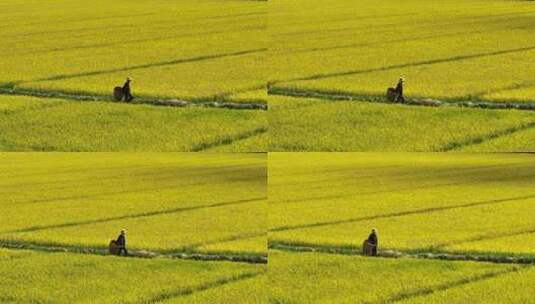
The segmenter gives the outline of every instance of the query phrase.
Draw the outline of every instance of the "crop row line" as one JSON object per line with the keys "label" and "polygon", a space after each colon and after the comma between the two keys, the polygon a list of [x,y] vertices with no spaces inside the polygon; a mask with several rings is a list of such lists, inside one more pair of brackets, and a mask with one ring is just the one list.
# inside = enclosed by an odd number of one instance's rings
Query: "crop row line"
{"label": "crop row line", "polygon": [[452,62],[469,61],[475,59],[491,57],[498,57],[504,55],[533,51],[535,50],[535,46],[531,45],[532,46],[519,47],[521,48],[504,49],[479,53],[465,54],[454,54],[454,56],[448,57],[438,58],[412,62],[408,62],[384,66],[375,67],[371,68],[341,71],[337,71],[322,73],[280,81],[273,81],[276,83],[284,82],[303,81],[324,79],[341,77],[345,76],[367,74],[377,72],[387,71],[408,68],[433,65]]}
{"label": "crop row line", "polygon": [[196,145],[191,149],[191,152],[200,152],[211,148],[223,146],[230,145],[238,141],[244,140],[249,138],[263,134],[267,132],[269,128],[262,126],[252,130],[248,130],[238,134],[234,135],[226,135],[221,138],[218,138],[212,141],[207,142],[203,142]]}
{"label": "crop row line", "polygon": [[527,123],[518,125],[501,130],[497,130],[491,133],[479,136],[471,137],[458,141],[454,141],[449,143],[438,149],[439,151],[443,152],[447,152],[460,149],[464,147],[478,144],[505,136],[511,135],[518,132],[530,129],[535,127],[535,121]]}
{"label": "crop row line", "polygon": [[250,203],[262,200],[266,198],[257,197],[255,198],[231,201],[214,203],[212,204],[184,207],[139,213],[105,218],[58,224],[50,225],[35,226],[9,231],[1,234],[16,233],[25,233],[45,230],[58,229],[88,225],[106,223],[121,220],[126,220],[150,217],[186,212],[204,209],[225,207]]}
{"label": "crop row line", "polygon": [[462,204],[436,207],[432,207],[408,210],[359,217],[333,221],[328,221],[295,225],[291,225],[281,226],[270,229],[270,231],[275,232],[314,228],[319,227],[353,223],[380,219],[401,217],[421,214],[425,214],[460,209],[494,205],[515,202],[522,200],[533,198],[535,197],[535,195],[525,195],[527,196],[510,197],[506,198],[472,202]]}
{"label": "crop row line", "polygon": [[[429,259],[435,259],[453,261],[465,261],[486,262],[502,264],[535,264],[535,257],[529,256],[509,256],[505,255],[477,254],[468,253],[464,254],[445,252],[432,252],[410,251],[404,251],[389,249],[378,250],[377,256],[384,258],[406,258]],[[268,249],[295,252],[314,252],[331,254],[350,255],[362,255],[361,249],[355,247],[345,246],[330,246],[314,244],[294,243],[276,240],[270,240],[268,243]]]}
{"label": "crop row line", "polygon": [[432,294],[436,292],[445,291],[454,288],[474,283],[483,281],[502,276],[507,274],[514,273],[521,270],[517,267],[513,267],[507,269],[485,273],[482,274],[464,278],[450,282],[445,283],[437,286],[428,286],[407,291],[398,293],[383,301],[377,303],[393,303],[402,301],[418,297],[426,296]]}
{"label": "crop row line", "polygon": [[[143,250],[129,250],[128,258],[144,258],[148,259],[159,258],[178,259],[204,261],[220,261],[244,263],[255,264],[267,264],[267,255],[259,254],[234,254],[222,252],[223,253],[210,253],[191,251],[181,251],[183,252],[173,251],[166,252]],[[29,242],[17,240],[11,240],[5,239],[0,241],[0,248],[15,250],[27,250],[45,252],[58,252],[80,254],[87,254],[104,256],[109,255],[107,248],[101,247],[83,247],[72,245],[45,243]]]}
{"label": "crop row line", "polygon": [[[273,201],[272,204],[305,203],[312,201],[330,199],[337,199],[345,197],[382,194],[405,191],[411,191],[432,188],[474,184],[478,184],[482,181],[459,181],[457,178],[461,172],[463,176],[469,173],[482,173],[483,171],[495,169],[504,167],[502,165],[489,165],[466,168],[461,171],[457,168],[453,169],[440,170],[440,173],[419,172],[415,173],[400,173],[394,178],[389,181],[405,181],[420,177],[427,178],[431,177],[436,179],[441,177],[456,180],[455,182],[439,183],[425,184],[414,187],[412,183],[407,187],[388,188],[384,190],[363,191],[356,193],[350,192],[347,194],[324,195],[315,197],[300,197],[288,199],[281,201]],[[321,190],[324,188],[332,190],[332,186],[329,182],[336,181],[336,179],[332,178],[316,182],[316,184],[324,184],[328,181],[329,185],[323,186],[314,186],[314,190]],[[362,186],[358,183],[352,183],[353,180],[357,180],[357,178],[345,178],[345,180],[349,180],[351,182],[345,184],[346,187]],[[507,168],[514,171],[517,168],[523,168],[524,165],[509,165]],[[506,178],[496,178],[494,181],[505,179]],[[368,176],[371,177],[381,177],[380,175]],[[305,187],[302,187],[301,190],[309,190]],[[526,175],[522,175],[517,177],[526,177]],[[452,172],[456,174],[450,174],[449,172]],[[365,175],[361,178],[367,178]],[[300,183],[295,184],[300,186]],[[527,175],[529,177],[532,175]]]}
{"label": "crop row line", "polygon": [[522,110],[535,110],[535,101],[518,102],[492,102],[481,100],[440,100],[428,98],[417,98],[411,99],[407,98],[404,103],[394,103],[387,101],[385,96],[380,94],[358,93],[339,91],[335,91],[316,89],[289,87],[281,87],[270,85],[268,88],[268,94],[304,98],[311,98],[335,101],[355,101],[377,103],[396,105],[420,106],[433,107],[445,107],[449,106],[453,107],[472,108],[499,110],[507,110],[511,109]]}
{"label": "crop row line", "polygon": [[218,279],[212,282],[208,282],[200,285],[184,289],[180,289],[175,291],[171,291],[163,292],[154,296],[149,299],[139,300],[141,301],[131,302],[132,303],[141,303],[145,304],[152,303],[157,303],[168,300],[174,298],[190,295],[197,292],[201,292],[207,290],[220,287],[224,285],[257,277],[261,275],[265,274],[265,271],[258,271],[254,272],[249,272],[231,277],[232,278],[224,278]]}
{"label": "crop row line", "polygon": [[[145,104],[157,106],[178,107],[195,107],[216,108],[238,110],[267,110],[268,107],[266,101],[255,100],[240,102],[236,102],[231,99],[217,96],[200,99],[189,100],[175,99],[163,99],[155,97],[145,96],[136,98],[133,102],[127,104]],[[53,91],[30,89],[26,89],[16,88],[8,84],[0,86],[0,94],[3,95],[29,96],[33,97],[61,99],[73,101],[89,101],[116,102],[109,96],[105,95],[82,93],[78,93],[66,91]]]}

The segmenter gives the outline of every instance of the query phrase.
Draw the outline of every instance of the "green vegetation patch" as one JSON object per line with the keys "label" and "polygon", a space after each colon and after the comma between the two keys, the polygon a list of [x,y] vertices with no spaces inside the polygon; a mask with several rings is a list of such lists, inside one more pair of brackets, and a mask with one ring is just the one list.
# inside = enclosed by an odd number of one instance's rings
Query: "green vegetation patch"
{"label": "green vegetation patch", "polygon": [[[390,303],[406,299],[417,299],[432,294],[429,298],[438,297],[442,294],[466,286],[479,291],[480,300],[484,299],[488,280],[510,276],[521,279],[520,286],[527,285],[532,279],[532,271],[528,273],[517,266],[508,266],[484,263],[435,261],[410,259],[396,259],[366,258],[314,253],[291,253],[272,251],[269,256],[269,283],[271,287],[271,302],[279,303]],[[517,289],[515,283],[507,280],[500,290],[508,289],[506,294],[502,294],[502,300],[517,293],[515,299],[529,298],[530,289]],[[490,291],[496,297],[499,292]],[[523,303],[519,301],[503,303]],[[424,303],[435,303],[429,300]]]}
{"label": "green vegetation patch", "polygon": [[535,160],[530,154],[469,154],[465,153],[447,154],[377,153],[274,153],[269,156],[270,241],[299,245],[314,245],[338,248],[351,248],[358,252],[372,227],[379,228],[380,247],[411,252],[448,252],[490,255],[513,255],[534,257],[533,244],[535,229],[533,225],[535,196],[532,185]]}
{"label": "green vegetation patch", "polygon": [[329,101],[307,98],[295,98],[276,96],[269,96],[270,151],[453,151],[461,149],[469,149],[473,151],[535,151],[534,141],[530,139],[531,130],[535,128],[535,117],[534,113],[511,110],[498,110],[468,109],[452,107],[431,108],[416,106],[377,104],[357,101]]}
{"label": "green vegetation patch", "polygon": [[[197,298],[196,293],[204,294],[205,292],[218,293],[220,288],[233,290],[237,302],[248,303],[247,292],[262,292],[263,281],[254,279],[265,272],[265,266],[237,263],[203,262],[163,259],[131,259],[60,253],[40,253],[21,250],[13,251],[0,249],[0,268],[3,283],[0,287],[0,301],[8,303],[47,303],[153,303],[166,300],[192,297]],[[197,301],[197,303],[213,303],[210,297]],[[246,282],[254,280],[255,284],[237,284],[241,281]]]}
{"label": "green vegetation patch", "polygon": [[272,37],[270,63],[270,79],[277,88],[294,87],[312,90],[326,90],[373,96],[384,95],[387,87],[394,85],[400,75],[406,75],[406,95],[412,98],[421,97],[449,100],[480,100],[496,102],[534,102],[535,79],[531,71],[535,64],[531,59],[535,51],[533,25],[535,9],[531,1],[426,1],[405,1],[402,6],[396,1],[384,1],[380,3],[370,0],[356,2],[347,0],[319,1],[314,8],[309,7],[308,1],[302,1],[281,2],[270,3],[270,24],[269,31]]}
{"label": "green vegetation patch", "polygon": [[44,99],[20,96],[0,96],[0,149],[6,151],[181,151],[197,151],[224,145],[231,152],[258,151],[265,145],[264,138],[260,138],[249,144],[233,145],[234,141],[241,141],[267,131],[267,115],[265,111],[198,108],[157,107],[150,105],[131,105],[119,103],[72,101],[56,99]]}
{"label": "green vegetation patch", "polygon": [[265,154],[182,153],[0,153],[0,211],[0,240],[15,242],[83,248],[106,248],[110,239],[115,238],[121,228],[129,229],[128,244],[131,249],[171,252],[188,250],[194,251],[242,254],[265,254],[267,221],[266,190],[267,167]]}

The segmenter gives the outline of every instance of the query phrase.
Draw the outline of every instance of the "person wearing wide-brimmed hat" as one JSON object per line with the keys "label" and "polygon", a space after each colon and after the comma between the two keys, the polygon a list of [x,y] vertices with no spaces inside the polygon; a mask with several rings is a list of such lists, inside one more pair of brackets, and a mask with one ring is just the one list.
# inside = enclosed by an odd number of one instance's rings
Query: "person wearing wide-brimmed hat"
{"label": "person wearing wide-brimmed hat", "polygon": [[374,227],[371,231],[371,232],[367,239],[368,245],[369,243],[372,247],[371,254],[372,256],[376,256],[377,255],[378,241],[377,229],[375,228]]}
{"label": "person wearing wide-brimmed hat", "polygon": [[405,80],[403,76],[400,76],[396,88],[395,87],[396,95],[395,102],[399,102],[403,103],[405,100],[404,101],[403,91],[403,87]]}
{"label": "person wearing wide-brimmed hat", "polygon": [[131,102],[134,98],[131,93],[130,82],[131,84],[132,78],[127,76],[126,81],[122,88],[124,99],[124,101],[129,102]]}
{"label": "person wearing wide-brimmed hat", "polygon": [[126,248],[126,229],[122,229],[116,241],[117,247],[118,245],[118,253],[116,254],[121,255],[124,251],[124,256],[128,256],[128,252]]}

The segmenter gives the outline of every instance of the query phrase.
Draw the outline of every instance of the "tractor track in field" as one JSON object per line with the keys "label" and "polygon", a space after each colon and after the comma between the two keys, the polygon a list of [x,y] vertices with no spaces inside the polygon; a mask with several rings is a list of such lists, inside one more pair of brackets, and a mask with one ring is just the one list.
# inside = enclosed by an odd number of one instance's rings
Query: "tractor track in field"
{"label": "tractor track in field", "polygon": [[[174,291],[167,291],[157,294],[149,299],[145,299],[140,301],[126,302],[127,303],[138,303],[142,304],[153,303],[157,303],[172,299],[190,295],[195,293],[204,291],[223,286],[229,284],[250,279],[252,279],[265,274],[267,271],[257,271],[255,272],[249,272],[227,278],[218,279],[212,282],[208,282],[200,285]],[[265,1],[263,0],[254,0],[257,1]]]}
{"label": "tractor track in field", "polygon": [[[171,251],[167,252],[163,252],[144,250],[129,250],[129,254],[127,258],[141,258],[150,259],[157,258],[178,259],[204,261],[212,261],[231,262],[255,264],[267,264],[267,255],[259,254],[242,254],[220,253],[210,253],[190,251],[176,252]],[[58,252],[78,254],[89,254],[94,255],[109,256],[108,249],[103,247],[84,247],[47,243],[28,242],[11,240],[0,240],[0,248],[15,250],[28,250],[44,252]]]}
{"label": "tractor track in field", "polygon": [[468,146],[476,145],[492,140],[502,137],[508,136],[513,134],[519,132],[535,128],[535,121],[526,123],[516,126],[511,127],[504,129],[495,131],[485,135],[470,137],[457,141],[450,142],[443,146],[438,149],[438,151],[443,152],[448,152],[458,150]]}
{"label": "tractor track in field", "polygon": [[535,111],[535,101],[531,102],[491,102],[480,100],[439,100],[428,98],[417,98],[411,99],[407,98],[405,103],[394,103],[387,101],[384,95],[380,95],[362,94],[346,92],[310,89],[278,87],[276,86],[268,86],[268,95],[276,95],[303,98],[310,98],[334,101],[350,101],[376,103],[395,105],[434,107],[449,107],[470,108],[496,110],[514,110]]}
{"label": "tractor track in field", "polygon": [[241,141],[257,136],[264,134],[268,132],[268,127],[262,126],[251,130],[247,130],[243,132],[233,135],[227,135],[208,142],[204,142],[197,144],[191,148],[190,152],[201,152],[209,149],[218,147],[231,145],[236,142]]}
{"label": "tractor track in field", "polygon": [[62,99],[70,101],[79,101],[112,102],[124,104],[138,105],[143,104],[156,106],[177,107],[189,107],[212,108],[239,110],[256,110],[267,111],[268,107],[267,103],[259,100],[255,100],[239,102],[232,101],[232,99],[222,98],[218,101],[216,97],[212,98],[193,100],[169,99],[164,99],[153,97],[139,97],[130,103],[120,102],[114,101],[111,96],[104,95],[78,94],[73,92],[63,91],[48,91],[29,89],[19,89],[8,85],[4,85],[0,87],[0,95],[6,95],[23,96],[43,98]]}
{"label": "tractor track in field", "polygon": [[[378,251],[378,257],[385,258],[404,258],[427,259],[433,259],[451,261],[464,261],[483,262],[501,264],[512,264],[531,265],[535,264],[535,257],[525,256],[488,255],[486,254],[473,254],[469,253],[463,254],[459,253],[439,252],[399,251],[397,250],[386,249]],[[274,240],[268,242],[268,249],[293,252],[311,252],[346,255],[363,256],[360,248],[347,246],[328,246],[313,244],[300,244]]]}
{"label": "tractor track in field", "polygon": [[444,283],[437,286],[430,286],[418,288],[399,293],[392,296],[383,301],[375,302],[365,302],[365,304],[380,303],[394,303],[402,301],[413,298],[422,297],[438,292],[449,290],[454,288],[495,278],[505,275],[518,272],[523,270],[517,267],[513,267],[511,268],[498,271],[494,271],[477,275],[456,280],[456,281]]}
{"label": "tractor track in field", "polygon": [[430,207],[387,213],[344,219],[327,221],[312,223],[292,225],[288,225],[276,227],[269,230],[271,232],[279,232],[330,226],[353,223],[363,222],[372,220],[396,218],[415,215],[429,214],[431,213],[449,211],[477,207],[494,206],[500,204],[504,204],[513,203],[527,199],[535,198],[535,195],[524,195],[526,196],[521,196],[479,201],[471,202],[463,204],[441,206],[439,207]]}
{"label": "tractor track in field", "polygon": [[151,217],[165,215],[181,213],[214,208],[222,208],[230,206],[235,206],[244,205],[264,200],[265,198],[259,197],[257,198],[245,199],[207,204],[167,209],[140,213],[128,214],[119,216],[88,220],[49,225],[33,226],[21,229],[7,231],[0,234],[11,233],[26,233],[47,230],[61,229],[73,227],[77,227],[89,225],[107,223],[122,220],[127,220]]}

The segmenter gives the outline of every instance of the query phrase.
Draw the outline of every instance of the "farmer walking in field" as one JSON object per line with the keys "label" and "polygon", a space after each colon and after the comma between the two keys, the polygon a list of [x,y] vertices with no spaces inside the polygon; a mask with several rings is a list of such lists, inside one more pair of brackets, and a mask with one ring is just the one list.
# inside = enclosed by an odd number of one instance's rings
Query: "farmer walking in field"
{"label": "farmer walking in field", "polygon": [[374,227],[371,231],[370,235],[368,237],[367,241],[372,247],[371,254],[372,256],[376,256],[377,254],[378,240],[377,229],[375,228]]}
{"label": "farmer walking in field", "polygon": [[126,248],[126,229],[122,229],[116,241],[116,245],[118,246],[118,255],[120,256],[122,252],[124,252],[124,256],[128,256],[128,252]]}
{"label": "farmer walking in field", "polygon": [[132,79],[129,76],[128,78],[127,76],[126,81],[122,88],[124,99],[124,101],[129,102],[131,102],[134,98],[131,93],[131,89],[130,84]]}
{"label": "farmer walking in field", "polygon": [[395,89],[396,93],[395,102],[402,103],[405,101],[404,98],[403,94],[404,78],[403,76],[400,76],[397,85]]}

